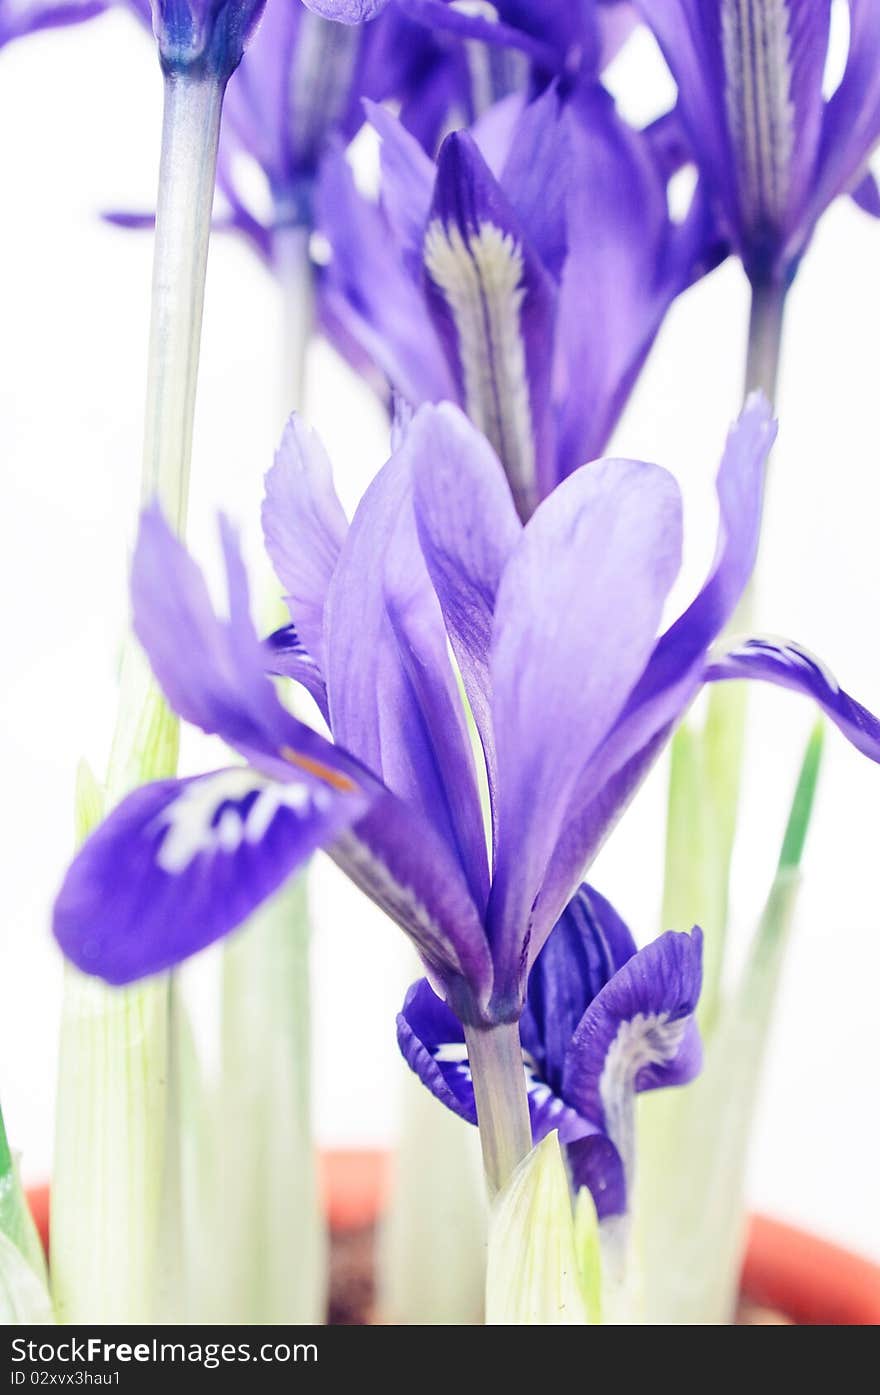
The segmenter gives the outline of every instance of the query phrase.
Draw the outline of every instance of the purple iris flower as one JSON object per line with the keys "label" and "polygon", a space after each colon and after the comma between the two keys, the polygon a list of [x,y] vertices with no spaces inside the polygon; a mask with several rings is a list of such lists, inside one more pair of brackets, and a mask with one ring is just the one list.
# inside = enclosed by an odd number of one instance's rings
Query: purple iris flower
{"label": "purple iris flower", "polygon": [[871,213],[880,213],[878,191],[865,166],[880,133],[880,4],[875,0],[849,0],[850,34],[848,57],[842,82],[827,100],[823,95],[823,79],[829,36],[831,0],[637,0],[638,7],[655,34],[678,85],[678,111],[694,156],[731,239],[754,283],[789,282],[825,208],[840,194],[852,192]]}
{"label": "purple iris flower", "polygon": [[[223,737],[249,765],[192,779],[148,785],[127,798],[83,847],[68,873],[56,904],[55,933],[64,951],[81,968],[119,983],[168,967],[235,927],[319,845],[411,936],[436,986],[462,1022],[481,1027],[517,1020],[524,1006],[527,974],[597,851],[683,712],[706,681],[754,675],[810,694],[864,752],[880,760],[880,723],[843,693],[827,672],[792,645],[765,643],[710,655],[749,578],[756,550],[764,462],[775,432],[766,403],[755,397],[731,432],[719,472],[720,527],[716,558],[703,589],[679,618],[657,638],[663,606],[681,559],[681,498],[671,475],[653,464],[607,459],[576,470],[522,526],[500,462],[487,441],[452,403],[420,408],[348,525],[333,487],[329,463],[316,438],[293,419],[268,479],[263,521],[269,550],[295,623],[262,651],[248,617],[245,575],[229,529],[224,530],[230,597],[228,620],[216,617],[196,566],[154,510],[143,521],[133,569],[134,627],[171,706],[185,719]],[[309,689],[333,734],[334,745],[287,713],[263,670],[266,665]],[[479,737],[491,817],[484,825],[479,778],[450,644]]]}
{"label": "purple iris flower", "polygon": [[390,113],[373,107],[370,116],[382,139],[381,207],[360,197],[342,153],[325,165],[318,193],[318,218],[334,252],[324,276],[324,304],[346,338],[373,359],[397,392],[412,403],[455,398],[489,439],[504,465],[524,520],[561,479],[602,452],[672,300],[719,258],[718,242],[699,188],[682,223],[670,219],[667,196],[668,171],[653,138],[626,125],[603,89],[591,85],[563,100],[553,88],[526,107],[514,100],[496,107],[472,133],[456,132],[445,140],[436,167]]}
{"label": "purple iris flower", "polygon": [[[668,932],[641,951],[611,905],[593,889],[584,884],[571,901],[532,967],[520,1030],[534,1143],[555,1128],[566,1151],[573,1187],[590,1187],[600,1219],[625,1212],[635,1168],[635,1094],[644,1090],[687,1083],[701,1068],[701,1044],[693,1016],[701,985],[702,934]],[[478,1121],[473,1086],[462,1025],[425,979],[411,986],[398,1020],[398,1043],[408,1064],[441,1103],[473,1124]]]}
{"label": "purple iris flower", "polygon": [[41,30],[80,22],[94,17],[104,11],[112,0],[25,0],[0,0],[0,47],[15,39]]}

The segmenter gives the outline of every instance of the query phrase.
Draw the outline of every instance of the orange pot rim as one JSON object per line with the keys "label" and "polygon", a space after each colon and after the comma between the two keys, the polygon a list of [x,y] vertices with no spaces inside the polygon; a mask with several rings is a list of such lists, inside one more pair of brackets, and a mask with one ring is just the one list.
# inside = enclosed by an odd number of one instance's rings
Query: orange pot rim
{"label": "orange pot rim", "polygon": [[[783,1314],[799,1325],[880,1325],[880,1265],[831,1242],[796,1227],[759,1214],[750,1217],[741,1285],[742,1295],[751,1302]],[[330,1229],[337,1233],[361,1229],[375,1224],[385,1207],[392,1178],[392,1154],[382,1149],[329,1149],[320,1154],[320,1178]],[[48,1249],[49,1187],[29,1188],[28,1199],[44,1244]]]}

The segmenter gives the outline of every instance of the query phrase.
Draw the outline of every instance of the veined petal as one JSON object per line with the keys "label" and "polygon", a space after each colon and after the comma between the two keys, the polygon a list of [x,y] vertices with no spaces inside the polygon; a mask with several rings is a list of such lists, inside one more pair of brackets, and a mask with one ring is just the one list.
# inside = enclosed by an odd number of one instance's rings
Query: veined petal
{"label": "veined petal", "polygon": [[636,945],[629,930],[609,902],[585,883],[575,895],[549,936],[529,975],[526,1008],[521,1021],[521,1037],[524,1048],[535,1062],[538,1073],[557,1095],[561,1095],[565,1061],[572,1037],[587,1007],[618,970],[636,953]]}
{"label": "veined petal", "polygon": [[498,766],[498,843],[489,924],[497,971],[496,993],[517,1012],[528,962],[533,961],[578,881],[551,915],[536,917],[535,903],[563,829],[580,773],[616,723],[654,648],[663,602],[680,564],[681,510],[678,488],[667,471],[640,462],[605,460],[575,472],[544,501],[525,530],[505,570],[498,593],[491,660],[494,725]]}
{"label": "veined petal", "polygon": [[291,767],[288,782],[276,781],[243,766],[189,779],[161,781],[133,791],[86,841],[68,871],[54,908],[54,934],[66,956],[82,970],[120,985],[171,967],[235,928],[318,848],[326,846],[369,805],[371,794],[328,765],[323,772]]}
{"label": "veined petal", "polygon": [[702,682],[706,653],[732,616],[754,566],[760,524],[765,464],[777,430],[768,403],[759,395],[752,396],[729,434],[718,475],[719,525],[715,557],[706,582],[693,602],[657,642],[649,661],[611,732],[580,773],[537,905],[543,920],[559,916],[579,879],[664,744],[668,730],[688,706]]}
{"label": "veined petal", "polygon": [[411,937],[435,983],[440,984],[460,1019],[489,1026],[488,1008],[493,976],[492,961],[484,928],[461,865],[427,819],[388,791],[367,815],[329,850],[340,868]]}
{"label": "veined petal", "polygon": [[583,178],[582,169],[575,171],[570,134],[570,113],[559,97],[554,86],[525,107],[514,129],[511,146],[499,181],[517,216],[530,243],[551,275],[558,282],[568,249],[566,204],[573,177]]}
{"label": "veined petal", "polygon": [[360,503],[329,589],[326,626],[327,678],[331,724],[335,739],[380,774],[389,788],[433,825],[464,868],[475,900],[482,908],[488,892],[488,862],[474,763],[455,677],[449,658],[442,616],[419,545],[412,502],[412,477],[407,453],[399,451],[381,471]]}
{"label": "veined petal", "polygon": [[500,577],[522,530],[501,465],[485,438],[452,404],[421,408],[408,432],[403,449],[412,471],[416,519],[420,543],[483,747],[491,797],[495,794],[496,778],[495,744],[492,726],[489,663],[493,617]]}
{"label": "veined petal", "polygon": [[331,766],[358,786],[365,775],[355,761],[297,720],[282,705],[266,672],[266,655],[249,617],[247,582],[234,534],[225,520],[221,526],[229,599],[229,619],[221,619],[214,611],[202,574],[155,506],[143,513],[132,568],[133,624],[170,706],[183,718],[207,732],[218,735],[265,774],[285,782],[298,762],[317,762],[321,768]]}
{"label": "veined petal", "polygon": [[266,476],[262,518],[266,549],[285,591],[286,599],[300,642],[321,673],[324,669],[324,607],[330,582],[348,531],[348,522],[333,485],[332,467],[319,437],[295,414],[286,426],[273,466]]}
{"label": "veined petal", "polygon": [[815,170],[823,112],[821,87],[829,33],[830,0],[637,0],[638,6],[655,33],[678,84],[680,106],[700,166],[722,205],[749,272],[763,276],[785,272],[775,264],[806,198]]}
{"label": "veined petal", "polygon": [[459,132],[448,137],[440,152],[434,202],[424,242],[424,258],[429,307],[457,379],[461,400],[470,419],[487,437],[504,465],[521,517],[528,518],[538,500],[538,479],[544,474],[551,445],[549,405],[551,353],[554,330],[554,292],[550,278],[524,234],[521,224],[469,135]]}
{"label": "veined petal", "polygon": [[557,404],[558,444],[554,478],[545,484],[545,489],[604,450],[672,300],[719,259],[719,238],[700,185],[681,224],[670,219],[667,193],[670,153],[656,132],[637,131],[621,118],[607,92],[597,86],[578,91],[571,99],[568,135],[576,177],[567,183],[568,256],[563,270],[559,304],[554,399]]}
{"label": "veined petal", "polygon": [[389,254],[390,229],[380,209],[366,200],[358,191],[342,149],[334,148],[322,159],[315,192],[316,223],[331,245],[332,257],[321,278],[323,310],[386,376],[392,387],[411,403],[455,397],[455,385],[440,340],[425,317],[423,296],[402,261]]}
{"label": "veined petal", "polygon": [[381,140],[381,204],[391,231],[411,272],[416,273],[421,263],[422,244],[430,213],[436,172],[433,162],[416,139],[394,115],[381,105],[367,101],[365,107],[368,119]]}
{"label": "veined petal", "polygon": [[691,1019],[699,996],[702,974],[702,934],[696,928],[690,935],[670,931],[631,957],[588,1006],[570,1042],[563,1078],[563,1094],[576,1110],[609,1137],[622,1156],[627,1179],[632,1179],[634,1156],[634,1097],[638,1091],[686,1082],[698,1072],[701,1061],[699,1039]]}
{"label": "veined petal", "polygon": [[814,167],[823,111],[822,84],[830,21],[830,0],[721,0],[720,22],[727,122],[736,169],[740,220],[745,236],[759,246],[763,236],[785,231],[803,202]]}
{"label": "veined petal", "polygon": [[795,642],[771,636],[750,636],[724,645],[709,655],[703,681],[712,682],[734,679],[755,679],[774,683],[812,698],[858,750],[874,761],[880,761],[880,720],[843,690],[832,672],[815,656]]}

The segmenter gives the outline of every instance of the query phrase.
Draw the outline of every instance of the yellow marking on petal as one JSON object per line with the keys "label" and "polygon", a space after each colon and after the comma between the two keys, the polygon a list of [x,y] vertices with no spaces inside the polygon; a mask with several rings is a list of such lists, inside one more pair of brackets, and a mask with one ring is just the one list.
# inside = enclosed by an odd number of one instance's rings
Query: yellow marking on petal
{"label": "yellow marking on petal", "polygon": [[340,792],[351,793],[356,792],[357,786],[355,782],[332,768],[318,761],[300,754],[287,745],[280,748],[280,754],[285,761],[298,768],[303,770],[321,780]]}

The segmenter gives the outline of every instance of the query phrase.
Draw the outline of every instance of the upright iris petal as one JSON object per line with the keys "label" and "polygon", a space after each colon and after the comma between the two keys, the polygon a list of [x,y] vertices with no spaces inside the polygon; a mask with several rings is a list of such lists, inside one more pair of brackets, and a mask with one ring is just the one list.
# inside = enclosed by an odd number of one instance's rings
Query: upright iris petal
{"label": "upright iris petal", "polygon": [[440,155],[434,200],[425,235],[424,253],[429,305],[454,366],[463,404],[471,420],[487,436],[503,463],[522,517],[527,518],[537,505],[537,477],[548,469],[542,461],[552,447],[547,435],[551,361],[546,349],[554,334],[554,291],[547,273],[470,137],[462,133],[449,137]]}
{"label": "upright iris petal", "polygon": [[873,0],[852,0],[848,63],[842,83],[827,103],[821,91],[830,31],[830,0],[635,0],[654,31],[679,87],[678,110],[701,172],[712,192],[749,275],[756,283],[784,282],[792,276],[822,211],[840,193],[857,191],[871,149],[880,136],[880,106],[876,76],[877,8]]}
{"label": "upright iris petal", "polygon": [[[413,403],[455,396],[499,454],[524,521],[560,480],[602,451],[671,301],[717,258],[718,238],[701,190],[682,224],[670,220],[667,198],[669,168],[657,141],[623,123],[606,93],[575,90],[564,99],[553,87],[533,102],[502,104],[469,133],[455,133],[444,142],[436,167],[391,114],[371,107],[370,117],[382,140],[381,205],[378,209],[358,195],[344,161],[326,164],[319,187],[320,223],[334,251],[325,275],[325,293],[338,323],[383,372],[396,390]],[[389,236],[400,254],[388,259]],[[424,325],[426,305],[435,331]]]}

